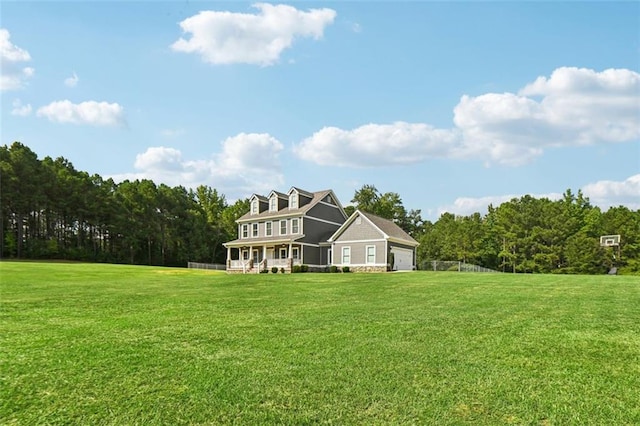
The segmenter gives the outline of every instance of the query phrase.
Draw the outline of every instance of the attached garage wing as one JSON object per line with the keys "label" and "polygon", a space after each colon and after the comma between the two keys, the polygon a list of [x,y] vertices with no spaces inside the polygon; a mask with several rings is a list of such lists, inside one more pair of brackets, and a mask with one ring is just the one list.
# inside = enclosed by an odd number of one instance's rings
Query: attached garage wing
{"label": "attached garage wing", "polygon": [[414,270],[413,259],[413,250],[397,247],[392,247],[391,252],[394,256],[394,261],[393,270]]}

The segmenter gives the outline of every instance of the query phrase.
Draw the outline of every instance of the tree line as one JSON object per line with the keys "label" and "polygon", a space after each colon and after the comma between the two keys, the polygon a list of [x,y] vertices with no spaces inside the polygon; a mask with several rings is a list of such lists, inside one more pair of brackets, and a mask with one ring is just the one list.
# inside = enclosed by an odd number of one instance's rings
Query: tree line
{"label": "tree line", "polygon": [[[224,263],[226,256],[222,243],[237,238],[236,219],[249,210],[248,198],[229,203],[216,189],[203,185],[191,190],[181,186],[171,187],[144,179],[119,183],[75,169],[71,162],[61,157],[39,159],[36,153],[21,143],[15,142],[10,146],[0,146],[0,258],[53,259],[173,266],[185,266],[187,262]],[[488,209],[486,216],[478,213],[462,217],[445,212],[435,223],[422,219],[420,210],[406,210],[399,194],[393,192],[381,193],[373,185],[365,185],[357,191],[346,210],[348,214],[357,208],[392,220],[420,242],[418,249],[418,266],[427,269],[431,260],[457,260],[507,272],[603,273],[615,265],[625,272],[640,273],[640,213],[619,205],[603,212],[579,192],[575,195],[568,189],[561,200],[538,199],[527,195]],[[622,234],[620,251],[599,247],[599,236],[608,234]]]}
{"label": "tree line", "polygon": [[235,220],[249,209],[249,200],[239,200],[231,204],[216,190],[206,186],[200,186],[194,190],[180,186],[172,187],[144,179],[119,183],[75,169],[71,162],[61,157],[54,159],[47,157],[42,160],[28,147],[16,141],[10,146],[0,146],[0,195],[1,213],[0,258],[61,259],[101,262],[177,266],[185,266],[188,261],[215,263],[223,263],[227,252],[222,250],[222,242],[236,238],[237,230]]}
{"label": "tree line", "polygon": [[[527,195],[505,202],[496,207],[489,205],[486,216],[479,213],[463,216],[445,213],[434,223],[422,220],[420,210],[406,211],[398,194],[391,192],[382,194],[374,186],[364,185],[355,195],[352,201],[356,207],[394,221],[419,242],[417,258],[419,269],[429,269],[432,260],[454,260],[474,264],[499,271],[522,273],[571,273],[594,274],[605,273],[615,266],[621,273],[640,273],[640,210],[633,211],[624,206],[612,207],[604,212],[598,207],[592,205],[580,190],[575,194],[569,189],[565,191],[561,199],[553,201],[547,198],[537,198]],[[620,247],[600,247],[600,237],[604,235],[621,235]]]}

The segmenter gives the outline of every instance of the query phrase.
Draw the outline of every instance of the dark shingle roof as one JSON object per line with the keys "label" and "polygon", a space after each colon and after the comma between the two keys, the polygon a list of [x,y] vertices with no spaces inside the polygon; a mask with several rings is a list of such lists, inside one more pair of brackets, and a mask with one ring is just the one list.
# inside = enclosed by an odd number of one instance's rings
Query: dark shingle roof
{"label": "dark shingle roof", "polygon": [[362,211],[359,213],[364,216],[368,219],[377,227],[384,233],[391,238],[407,241],[409,243],[413,244],[417,244],[419,243],[395,223],[392,221],[370,213]]}
{"label": "dark shingle roof", "polygon": [[312,196],[312,200],[308,203],[298,208],[293,209],[289,209],[289,207],[285,207],[276,212],[273,212],[266,210],[258,214],[252,214],[249,212],[240,217],[236,222],[241,222],[251,220],[258,220],[272,218],[276,218],[282,216],[287,216],[295,214],[302,214],[308,211],[333,191],[329,190],[326,190],[310,193],[309,192],[295,189],[302,193],[307,193]]}

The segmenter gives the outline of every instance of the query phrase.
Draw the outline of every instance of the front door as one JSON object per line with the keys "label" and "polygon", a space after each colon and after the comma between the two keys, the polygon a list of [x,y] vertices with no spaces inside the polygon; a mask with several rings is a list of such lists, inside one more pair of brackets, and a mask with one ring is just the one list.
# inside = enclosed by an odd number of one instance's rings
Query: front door
{"label": "front door", "polygon": [[253,262],[254,264],[258,264],[260,262],[259,255],[259,250],[255,250],[254,248],[253,253]]}

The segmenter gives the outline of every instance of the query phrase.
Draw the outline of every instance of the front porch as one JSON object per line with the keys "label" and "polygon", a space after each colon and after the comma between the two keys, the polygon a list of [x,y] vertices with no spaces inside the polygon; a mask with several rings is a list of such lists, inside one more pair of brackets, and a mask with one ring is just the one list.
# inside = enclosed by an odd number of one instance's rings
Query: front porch
{"label": "front porch", "polygon": [[227,247],[227,273],[258,273],[264,271],[271,272],[272,268],[277,268],[279,272],[282,268],[286,272],[292,272],[294,265],[302,265],[303,261],[301,257],[302,251],[301,245],[291,244],[285,244],[254,246]]}

